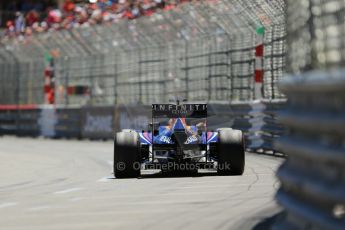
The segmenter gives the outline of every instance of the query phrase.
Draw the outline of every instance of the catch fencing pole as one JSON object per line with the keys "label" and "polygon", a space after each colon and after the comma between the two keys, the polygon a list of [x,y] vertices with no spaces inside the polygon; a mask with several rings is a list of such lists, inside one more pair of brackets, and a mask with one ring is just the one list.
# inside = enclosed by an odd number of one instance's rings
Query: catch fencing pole
{"label": "catch fencing pole", "polygon": [[263,77],[264,73],[263,69],[263,65],[264,59],[263,61],[264,47],[264,37],[265,29],[262,25],[256,29],[255,43],[256,41],[255,48],[255,78],[254,93],[255,99],[262,99],[263,97]]}

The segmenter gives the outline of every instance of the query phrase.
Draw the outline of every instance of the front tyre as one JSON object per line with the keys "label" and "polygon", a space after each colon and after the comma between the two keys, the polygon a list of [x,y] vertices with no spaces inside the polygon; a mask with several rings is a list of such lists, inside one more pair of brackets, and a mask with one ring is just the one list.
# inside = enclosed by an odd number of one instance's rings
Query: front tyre
{"label": "front tyre", "polygon": [[218,145],[217,149],[218,161],[218,166],[217,170],[218,174],[223,175],[242,175],[244,171],[245,161],[245,155],[242,131],[238,130],[228,129],[219,129],[218,132]]}
{"label": "front tyre", "polygon": [[139,137],[136,132],[120,132],[116,134],[114,142],[114,174],[116,178],[136,178],[140,176],[140,165],[141,167],[140,158],[140,146]]}

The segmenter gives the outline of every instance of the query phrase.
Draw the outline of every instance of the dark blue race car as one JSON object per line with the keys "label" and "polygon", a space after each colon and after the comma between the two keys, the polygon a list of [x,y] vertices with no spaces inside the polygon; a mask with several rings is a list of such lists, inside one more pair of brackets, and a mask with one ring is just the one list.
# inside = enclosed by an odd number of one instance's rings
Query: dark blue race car
{"label": "dark blue race car", "polygon": [[215,131],[211,131],[207,130],[207,104],[152,104],[152,122],[149,126],[149,131],[126,130],[116,133],[114,144],[114,173],[117,178],[130,178],[139,177],[142,168],[159,169],[163,171],[180,170],[188,170],[195,171],[202,168],[216,168],[218,173],[222,175],[242,175],[244,170],[245,158],[243,135],[241,131],[228,128],[220,128]]}

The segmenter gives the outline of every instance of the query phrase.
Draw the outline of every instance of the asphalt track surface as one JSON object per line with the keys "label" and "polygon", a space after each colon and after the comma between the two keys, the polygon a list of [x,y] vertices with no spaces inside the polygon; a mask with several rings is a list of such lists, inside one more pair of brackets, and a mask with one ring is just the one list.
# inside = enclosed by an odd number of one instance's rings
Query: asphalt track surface
{"label": "asphalt track surface", "polygon": [[148,170],[142,178],[136,179],[115,179],[112,174],[113,146],[112,141],[104,142],[68,140],[57,140],[5,137],[0,137],[0,229],[8,230],[21,229],[49,230],[58,229],[181,229],[250,229],[266,218],[271,216],[279,211],[273,198],[276,190],[279,185],[274,175],[276,168],[281,164],[283,159],[247,153],[246,158],[246,167],[244,176],[218,176],[213,172],[201,172],[198,176],[188,175],[177,177],[173,175],[163,176]]}

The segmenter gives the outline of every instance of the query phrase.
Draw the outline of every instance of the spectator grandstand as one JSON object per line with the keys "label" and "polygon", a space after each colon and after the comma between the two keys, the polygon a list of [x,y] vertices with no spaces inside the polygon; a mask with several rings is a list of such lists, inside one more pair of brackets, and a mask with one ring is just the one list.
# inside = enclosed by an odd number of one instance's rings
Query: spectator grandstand
{"label": "spectator grandstand", "polygon": [[[6,22],[6,28],[3,33],[2,37],[10,38],[14,36],[29,36],[35,33],[39,33],[48,31],[52,31],[82,27],[87,27],[98,24],[105,23],[115,23],[122,19],[132,20],[142,16],[150,16],[158,10],[168,11],[174,8],[178,5],[187,2],[197,2],[194,0],[92,0],[85,2],[78,2],[74,0],[65,0],[60,7],[49,4],[43,4],[39,2],[31,5],[26,4],[19,8],[9,5],[12,9],[17,9],[18,11],[14,13],[14,17]],[[209,1],[213,0],[205,0]]]}
{"label": "spectator grandstand", "polygon": [[[147,104],[166,101],[173,96],[179,96],[192,101],[221,101],[250,100],[254,98],[254,75],[255,71],[257,36],[259,32],[264,46],[263,79],[263,98],[274,99],[283,97],[277,89],[276,82],[283,76],[285,45],[285,21],[283,11],[283,0],[279,0],[273,9],[269,4],[270,0],[245,1],[241,0],[204,0],[202,1],[174,1],[177,5],[169,10],[166,5],[162,9],[158,7],[151,16],[142,16],[135,20],[119,19],[114,23],[101,21],[93,26],[88,23],[66,29],[52,27],[42,32],[33,32],[31,37],[23,34],[3,37],[0,41],[0,80],[12,83],[0,87],[0,104],[44,104],[44,82],[42,78],[49,62],[54,58],[54,74],[55,104],[67,106],[90,105],[134,104],[138,103]],[[58,8],[62,12],[70,11],[74,15],[76,10],[70,10],[82,5],[63,2]],[[71,94],[69,89],[83,88],[87,95]],[[96,3],[84,3],[86,7]],[[29,17],[26,13],[22,17]]]}

